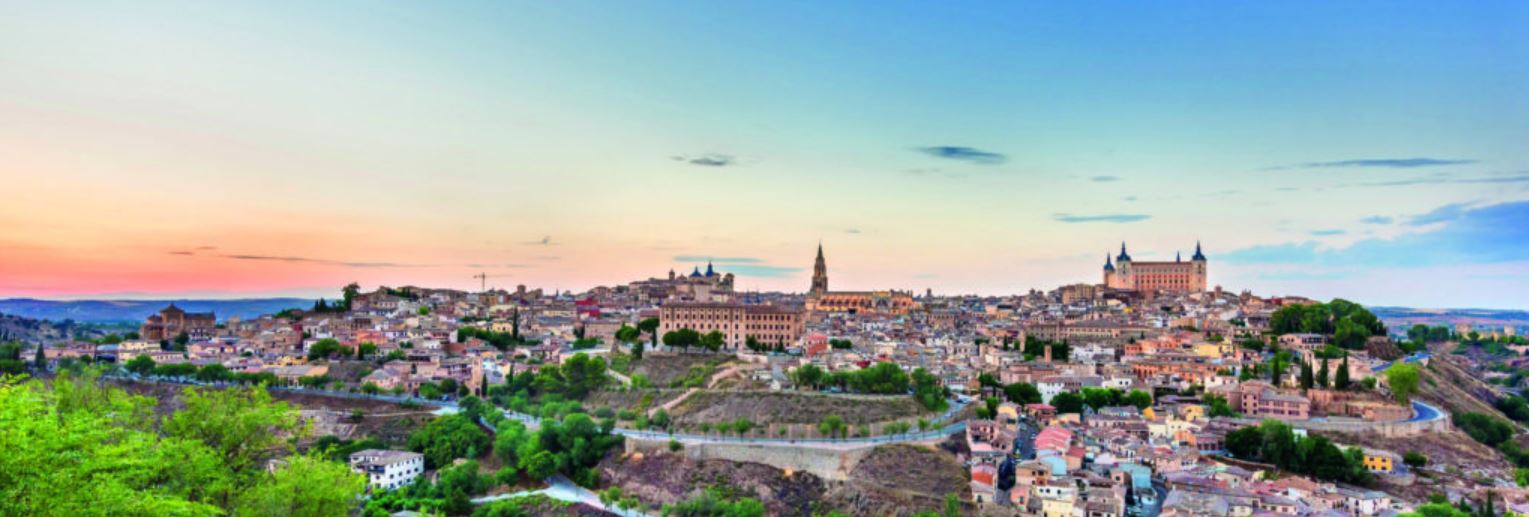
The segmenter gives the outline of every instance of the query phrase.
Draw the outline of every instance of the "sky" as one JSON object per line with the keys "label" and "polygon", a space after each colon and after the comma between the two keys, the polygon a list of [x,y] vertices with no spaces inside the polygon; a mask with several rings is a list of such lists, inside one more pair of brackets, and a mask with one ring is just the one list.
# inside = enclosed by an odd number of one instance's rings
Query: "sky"
{"label": "sky", "polygon": [[0,3],[0,298],[333,296],[346,282],[476,289],[481,283],[577,291],[706,266],[738,274],[738,289],[806,291],[817,244],[823,244],[834,289],[931,289],[938,294],[1006,294],[1099,280],[1104,257],[1125,242],[1137,260],[1168,260],[1203,243],[1212,284],[1259,294],[1349,298],[1366,304],[1521,309],[1529,305],[1529,6],[1522,2],[809,2],[12,2]]}

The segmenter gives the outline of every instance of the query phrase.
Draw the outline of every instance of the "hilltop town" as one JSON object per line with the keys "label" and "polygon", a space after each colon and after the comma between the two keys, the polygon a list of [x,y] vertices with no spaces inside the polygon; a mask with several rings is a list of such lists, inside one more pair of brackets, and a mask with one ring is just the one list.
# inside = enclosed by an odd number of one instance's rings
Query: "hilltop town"
{"label": "hilltop town", "polygon": [[59,339],[34,349],[8,344],[6,370],[46,376],[92,372],[135,393],[176,400],[178,389],[244,390],[257,385],[296,405],[316,432],[297,441],[299,450],[327,455],[366,476],[366,515],[417,511],[453,514],[678,514],[704,508],[772,515],[1013,515],[1059,517],[1310,515],[1385,516],[1426,509],[1529,512],[1528,454],[1519,449],[1520,423],[1529,420],[1519,371],[1529,344],[1511,327],[1389,325],[1355,302],[1227,291],[1209,282],[1211,261],[1198,243],[1188,260],[1134,261],[1124,244],[1103,262],[1100,281],[1008,296],[942,296],[905,290],[835,291],[823,247],[816,250],[812,280],[803,293],[739,292],[734,275],[709,265],[578,293],[529,288],[465,290],[347,285],[336,297],[252,319],[167,307],[146,316],[137,331],[85,340]]}

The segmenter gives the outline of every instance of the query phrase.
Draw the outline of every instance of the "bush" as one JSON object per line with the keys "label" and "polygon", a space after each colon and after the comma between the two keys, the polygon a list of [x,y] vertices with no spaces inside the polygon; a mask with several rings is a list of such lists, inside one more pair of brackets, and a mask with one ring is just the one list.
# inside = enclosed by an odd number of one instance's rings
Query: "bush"
{"label": "bush", "polygon": [[672,438],[669,442],[668,447],[671,452],[677,452],[683,450],[684,447],[682,443]]}
{"label": "bush", "polygon": [[1426,456],[1416,451],[1409,451],[1403,455],[1403,463],[1408,466],[1414,468],[1420,468],[1427,465],[1427,460]]}

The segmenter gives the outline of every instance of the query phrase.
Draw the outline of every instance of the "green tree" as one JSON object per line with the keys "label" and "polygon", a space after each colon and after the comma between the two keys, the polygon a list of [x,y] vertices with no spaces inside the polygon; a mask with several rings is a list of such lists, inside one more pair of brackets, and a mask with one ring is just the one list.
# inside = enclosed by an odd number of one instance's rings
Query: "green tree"
{"label": "green tree", "polygon": [[800,387],[809,387],[816,389],[821,386],[825,373],[820,367],[809,363],[796,368],[792,372],[792,376],[795,383]]}
{"label": "green tree", "polygon": [[326,359],[340,352],[344,349],[337,340],[330,338],[324,338],[309,346],[308,359],[311,360]]}
{"label": "green tree", "polygon": [[376,355],[378,348],[376,344],[369,342],[363,342],[358,345],[357,350],[356,357],[358,360],[367,358],[368,357]]}
{"label": "green tree", "polygon": [[407,443],[409,449],[423,454],[429,468],[440,468],[459,458],[475,458],[480,454],[490,450],[490,438],[474,421],[462,414],[439,416],[409,436]]}
{"label": "green tree", "polygon": [[1417,367],[1409,363],[1398,361],[1384,371],[1393,395],[1397,401],[1404,404],[1409,402],[1412,395],[1416,393],[1419,385],[1420,375]]}
{"label": "green tree", "polygon": [[1153,404],[1153,398],[1151,393],[1141,390],[1132,390],[1126,394],[1122,400],[1123,404],[1134,406],[1139,410],[1143,410],[1149,407]]}
{"label": "green tree", "polygon": [[342,302],[345,311],[350,311],[353,305],[353,301],[360,293],[360,286],[355,282],[348,284],[342,288]]}
{"label": "green tree", "polygon": [[128,371],[138,375],[149,375],[155,368],[156,364],[152,357],[145,354],[141,354],[128,361],[125,367]]}
{"label": "green tree", "polygon": [[830,438],[836,438],[845,433],[847,427],[842,418],[836,415],[830,415],[823,418],[820,422],[818,429],[821,434]]}
{"label": "green tree", "polygon": [[659,326],[659,319],[655,317],[643,318],[638,322],[637,327],[641,332],[649,334],[651,339],[651,344],[655,347],[658,343],[658,337],[657,330]]}
{"label": "green tree", "polygon": [[184,406],[163,423],[162,430],[167,437],[199,441],[218,452],[224,463],[236,471],[244,471],[257,466],[280,450],[291,450],[286,437],[304,435],[308,429],[302,425],[297,411],[283,402],[274,402],[266,391],[255,386],[223,389],[201,389],[189,388],[182,391],[181,400]]}
{"label": "green tree", "polygon": [[725,344],[725,336],[720,331],[714,330],[701,336],[699,340],[699,345],[711,352],[715,352],[721,349]]}
{"label": "green tree", "polygon": [[227,381],[232,379],[232,373],[225,367],[222,364],[214,363],[202,367],[196,374],[196,378],[202,382],[218,382]]}
{"label": "green tree", "polygon": [[1346,390],[1351,387],[1351,383],[1349,375],[1349,366],[1346,352],[1341,362],[1335,375],[1334,387],[1339,390]]}
{"label": "green tree", "polygon": [[1324,357],[1321,362],[1320,368],[1316,374],[1315,379],[1315,384],[1324,389],[1329,387],[1330,383],[1330,375],[1328,363],[1328,359]]}
{"label": "green tree", "polygon": [[686,350],[690,347],[700,344],[700,334],[694,330],[685,328],[680,329],[668,332],[663,335],[663,344],[671,348],[678,348]]}
{"label": "green tree", "polygon": [[237,517],[264,517],[268,516],[315,517],[346,514],[345,509],[354,507],[358,497],[365,491],[366,479],[343,464],[309,456],[299,455],[286,458],[274,471],[258,473],[254,485],[239,494],[237,505],[232,514]]}
{"label": "green tree", "polygon": [[1062,392],[1052,397],[1050,405],[1056,408],[1058,414],[1075,413],[1082,414],[1084,403],[1083,397],[1073,392]]}
{"label": "green tree", "polygon": [[1415,451],[1409,451],[1403,455],[1403,463],[1409,467],[1416,469],[1426,466],[1428,460],[1426,456],[1419,452]]}
{"label": "green tree", "polygon": [[1016,382],[1003,387],[1006,398],[1011,402],[1018,404],[1027,404],[1040,403],[1042,400],[1042,396],[1036,387],[1032,384],[1020,382]]}
{"label": "green tree", "polygon": [[1310,366],[1309,362],[1303,360],[1300,365],[1299,382],[1300,388],[1303,390],[1310,390],[1315,384],[1315,376]]}

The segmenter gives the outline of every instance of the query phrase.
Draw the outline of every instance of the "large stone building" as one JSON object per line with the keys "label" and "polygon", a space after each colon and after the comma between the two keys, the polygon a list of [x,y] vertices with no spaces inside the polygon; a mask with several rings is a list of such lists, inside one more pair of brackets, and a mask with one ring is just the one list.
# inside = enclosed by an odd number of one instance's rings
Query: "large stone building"
{"label": "large stone building", "polygon": [[857,314],[905,315],[919,306],[910,291],[884,290],[878,291],[829,291],[825,260],[821,244],[816,255],[811,286],[805,301],[805,308],[811,312],[833,312]]}
{"label": "large stone building", "polygon": [[1133,261],[1122,242],[1120,254],[1115,257],[1113,263],[1107,254],[1103,272],[1103,283],[1107,288],[1143,292],[1168,291],[1201,292],[1207,290],[1207,260],[1197,242],[1194,255],[1186,262],[1177,257],[1171,262]]}
{"label": "large stone building", "polygon": [[661,306],[659,335],[686,328],[705,334],[715,330],[725,335],[725,346],[732,348],[743,348],[749,336],[766,345],[784,344],[790,347],[806,332],[803,313],[800,309],[770,305],[757,305],[737,303],[672,303]]}
{"label": "large stone building", "polygon": [[189,313],[177,307],[172,303],[157,314],[149,316],[140,328],[140,335],[143,340],[153,342],[175,339],[183,333],[192,339],[203,339],[211,337],[216,328],[216,318],[214,313]]}
{"label": "large stone building", "polygon": [[672,268],[668,273],[667,278],[654,278],[630,283],[629,287],[642,302],[682,301],[687,302],[725,302],[730,300],[734,292],[735,275],[731,273],[717,273],[709,261],[706,269],[703,273],[697,266],[689,275],[677,274]]}

